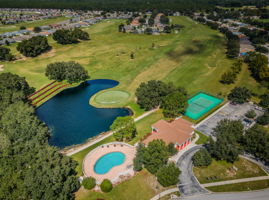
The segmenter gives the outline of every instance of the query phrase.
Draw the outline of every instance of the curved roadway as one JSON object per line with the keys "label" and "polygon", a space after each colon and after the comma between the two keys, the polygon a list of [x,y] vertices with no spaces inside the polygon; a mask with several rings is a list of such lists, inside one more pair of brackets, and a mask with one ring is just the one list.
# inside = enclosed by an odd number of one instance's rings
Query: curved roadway
{"label": "curved roadway", "polygon": [[179,188],[180,192],[183,197],[196,195],[208,193],[208,191],[202,187],[194,175],[192,169],[193,168],[192,161],[192,156],[200,149],[204,147],[200,146],[194,146],[183,154],[179,159],[177,162],[177,165],[181,171],[180,178],[179,176],[180,180]]}

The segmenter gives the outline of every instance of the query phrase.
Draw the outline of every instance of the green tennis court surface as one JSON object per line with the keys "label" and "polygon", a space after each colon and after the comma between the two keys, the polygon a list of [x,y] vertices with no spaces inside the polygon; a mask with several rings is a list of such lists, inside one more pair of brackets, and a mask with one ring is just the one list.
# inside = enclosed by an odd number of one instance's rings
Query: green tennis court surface
{"label": "green tennis court surface", "polygon": [[188,100],[188,104],[189,104],[185,114],[188,117],[194,120],[196,120],[198,119],[212,109],[221,103],[223,100],[206,94],[201,92],[194,96],[190,99]]}

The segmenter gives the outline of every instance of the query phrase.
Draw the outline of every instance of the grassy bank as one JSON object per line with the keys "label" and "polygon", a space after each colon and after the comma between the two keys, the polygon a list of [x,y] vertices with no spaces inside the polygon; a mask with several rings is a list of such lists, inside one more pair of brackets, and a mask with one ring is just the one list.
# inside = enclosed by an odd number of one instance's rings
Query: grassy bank
{"label": "grassy bank", "polygon": [[213,192],[239,192],[244,191],[259,190],[264,189],[269,187],[269,180],[261,180],[259,181],[254,181],[241,183],[231,184],[219,186],[218,186],[209,187],[205,188]]}
{"label": "grassy bank", "polygon": [[219,161],[213,160],[213,162],[207,167],[194,167],[193,171],[195,175],[201,184],[206,183],[222,181],[229,180],[245,178],[260,176],[266,176],[266,173],[257,165],[245,159],[241,158],[239,158],[239,160],[234,162],[233,164],[225,161]]}
{"label": "grassy bank", "polygon": [[76,199],[79,200],[94,200],[98,199],[113,200],[149,200],[150,198],[164,190],[164,189],[157,181],[155,177],[145,170],[144,170],[136,174],[132,179],[131,179],[124,182],[116,186],[111,192],[107,193],[95,192],[86,190],[82,188],[76,193]]}

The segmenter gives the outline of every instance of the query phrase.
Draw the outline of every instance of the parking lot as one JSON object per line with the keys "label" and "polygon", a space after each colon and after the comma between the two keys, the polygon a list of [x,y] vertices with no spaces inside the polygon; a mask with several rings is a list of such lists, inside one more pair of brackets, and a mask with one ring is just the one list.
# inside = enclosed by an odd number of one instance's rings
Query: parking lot
{"label": "parking lot", "polygon": [[215,113],[204,120],[195,126],[196,130],[197,130],[209,136],[212,135],[213,130],[216,126],[218,122],[224,119],[239,120],[241,120],[244,125],[246,129],[253,125],[254,121],[246,118],[245,115],[249,110],[254,110],[258,117],[259,116],[263,114],[263,109],[254,104],[250,103],[249,103],[234,105],[230,103],[227,103],[220,109]]}

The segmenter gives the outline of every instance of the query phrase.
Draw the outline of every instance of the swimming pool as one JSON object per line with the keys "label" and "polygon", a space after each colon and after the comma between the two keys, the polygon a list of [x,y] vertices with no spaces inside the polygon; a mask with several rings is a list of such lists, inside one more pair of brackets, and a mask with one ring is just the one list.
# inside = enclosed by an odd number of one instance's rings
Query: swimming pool
{"label": "swimming pool", "polygon": [[188,100],[188,107],[185,113],[186,116],[192,119],[196,120],[198,119],[212,109],[221,103],[223,100],[207,94],[201,92],[199,93]]}
{"label": "swimming pool", "polygon": [[120,152],[112,152],[107,154],[106,154],[98,159],[96,162],[94,166],[94,169],[95,173],[100,174],[105,174],[110,171],[113,167],[120,165],[124,163],[126,157],[125,154],[124,154]]}

